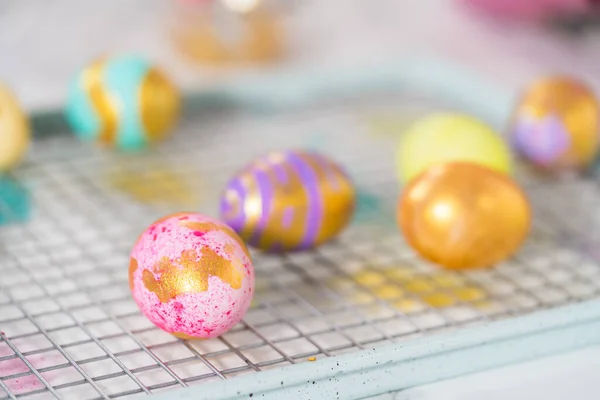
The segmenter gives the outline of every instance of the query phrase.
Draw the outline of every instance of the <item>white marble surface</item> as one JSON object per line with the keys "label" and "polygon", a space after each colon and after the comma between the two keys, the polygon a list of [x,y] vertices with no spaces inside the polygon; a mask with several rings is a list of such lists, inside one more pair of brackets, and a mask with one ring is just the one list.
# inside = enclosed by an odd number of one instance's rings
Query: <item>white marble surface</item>
{"label": "white marble surface", "polygon": [[[294,15],[290,17],[290,54],[286,61],[269,69],[343,67],[394,60],[408,53],[443,56],[463,61],[508,88],[515,90],[536,75],[545,72],[568,72],[583,76],[600,90],[600,37],[595,33],[577,41],[531,28],[493,26],[472,18],[446,0],[305,0],[296,4]],[[76,70],[95,56],[107,52],[140,52],[169,69],[179,84],[186,87],[199,87],[235,74],[253,74],[257,69],[247,68],[219,72],[189,66],[173,50],[165,34],[166,0],[106,0],[93,2],[73,0],[1,0],[0,5],[0,80],[12,86],[28,110],[58,106],[63,101],[66,83]],[[596,400],[600,390],[600,347],[598,347],[410,389],[382,397],[386,399],[419,400],[439,399],[452,400],[500,399],[524,400],[535,399],[556,400],[569,398]]]}

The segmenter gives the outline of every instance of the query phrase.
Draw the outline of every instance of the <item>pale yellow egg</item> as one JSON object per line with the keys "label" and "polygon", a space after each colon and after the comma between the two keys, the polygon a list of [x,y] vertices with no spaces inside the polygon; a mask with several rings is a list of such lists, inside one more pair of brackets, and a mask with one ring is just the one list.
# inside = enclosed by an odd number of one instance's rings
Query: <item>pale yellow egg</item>
{"label": "pale yellow egg", "polygon": [[509,147],[500,136],[490,127],[481,121],[465,115],[450,113],[436,113],[421,119],[414,123],[401,137],[397,154],[397,175],[404,184],[434,164],[453,161],[472,162],[503,173],[510,173],[512,169],[512,157]]}

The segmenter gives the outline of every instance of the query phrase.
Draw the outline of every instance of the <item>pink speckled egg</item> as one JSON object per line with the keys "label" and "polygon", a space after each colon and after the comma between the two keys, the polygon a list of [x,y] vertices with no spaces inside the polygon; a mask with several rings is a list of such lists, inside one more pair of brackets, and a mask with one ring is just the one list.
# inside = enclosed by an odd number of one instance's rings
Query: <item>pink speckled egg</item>
{"label": "pink speckled egg", "polygon": [[183,339],[203,339],[216,337],[226,332],[242,319],[250,304],[254,290],[254,269],[246,246],[232,229],[221,222],[203,215],[189,212],[169,215],[151,224],[139,237],[132,250],[129,269],[129,282],[133,297],[143,314],[161,329]]}

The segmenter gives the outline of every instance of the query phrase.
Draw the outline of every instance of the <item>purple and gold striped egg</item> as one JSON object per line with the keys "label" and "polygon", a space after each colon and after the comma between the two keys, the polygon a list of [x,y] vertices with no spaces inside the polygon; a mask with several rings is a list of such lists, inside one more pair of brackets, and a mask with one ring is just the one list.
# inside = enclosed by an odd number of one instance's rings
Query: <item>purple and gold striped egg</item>
{"label": "purple and gold striped egg", "polygon": [[337,235],[347,226],[353,215],[355,207],[355,189],[350,179],[340,166],[321,154],[309,151],[288,150],[272,152],[254,160],[229,181],[222,195],[220,205],[221,219],[230,226],[249,244],[262,250],[275,252],[300,250],[313,247],[325,242]]}

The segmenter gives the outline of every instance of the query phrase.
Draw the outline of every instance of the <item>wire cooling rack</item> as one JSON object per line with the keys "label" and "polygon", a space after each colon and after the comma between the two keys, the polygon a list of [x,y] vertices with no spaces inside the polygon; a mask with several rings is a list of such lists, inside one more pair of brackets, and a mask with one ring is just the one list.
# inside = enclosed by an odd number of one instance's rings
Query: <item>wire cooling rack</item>
{"label": "wire cooling rack", "polygon": [[[444,110],[470,112],[435,94],[379,89],[371,93],[346,91],[333,97],[321,96],[293,111],[220,107],[188,113],[173,139],[160,148],[144,154],[126,155],[101,151],[74,139],[68,132],[42,133],[63,128],[41,125],[28,161],[1,185],[0,208],[4,223],[0,230],[0,399],[103,399],[162,393],[169,398],[245,398],[288,393],[294,398],[359,398],[453,375],[425,368],[416,379],[384,385],[388,368],[372,378],[362,372],[349,383],[343,380],[344,373],[385,356],[402,361],[400,350],[414,344],[428,344],[418,353],[431,355],[440,337],[448,349],[460,346],[450,335],[455,331],[474,348],[477,340],[493,342],[485,331],[469,336],[472,330],[505,320],[494,332],[528,333],[521,319],[600,297],[600,263],[592,243],[598,236],[600,190],[593,180],[540,181],[523,170],[517,175],[533,202],[535,213],[532,235],[518,255],[493,269],[461,273],[442,270],[417,258],[404,242],[393,221],[399,190],[393,167],[393,131],[430,112]],[[216,217],[218,196],[227,179],[249,160],[267,150],[293,147],[316,147],[344,165],[356,182],[360,202],[354,223],[338,239],[311,251],[279,256],[252,253],[257,275],[255,301],[242,322],[218,339],[183,342],[159,330],[141,315],[129,293],[127,268],[129,252],[137,235],[152,221],[170,211],[197,210]],[[531,326],[568,325],[564,315],[549,315]],[[511,360],[488,354],[472,368],[483,368]],[[562,344],[549,346],[557,351],[578,345],[563,335]],[[577,332],[581,342],[600,333],[596,324],[591,334]],[[203,384],[201,391],[174,390]],[[457,364],[454,373],[467,370]],[[572,315],[596,315],[580,311]]]}

